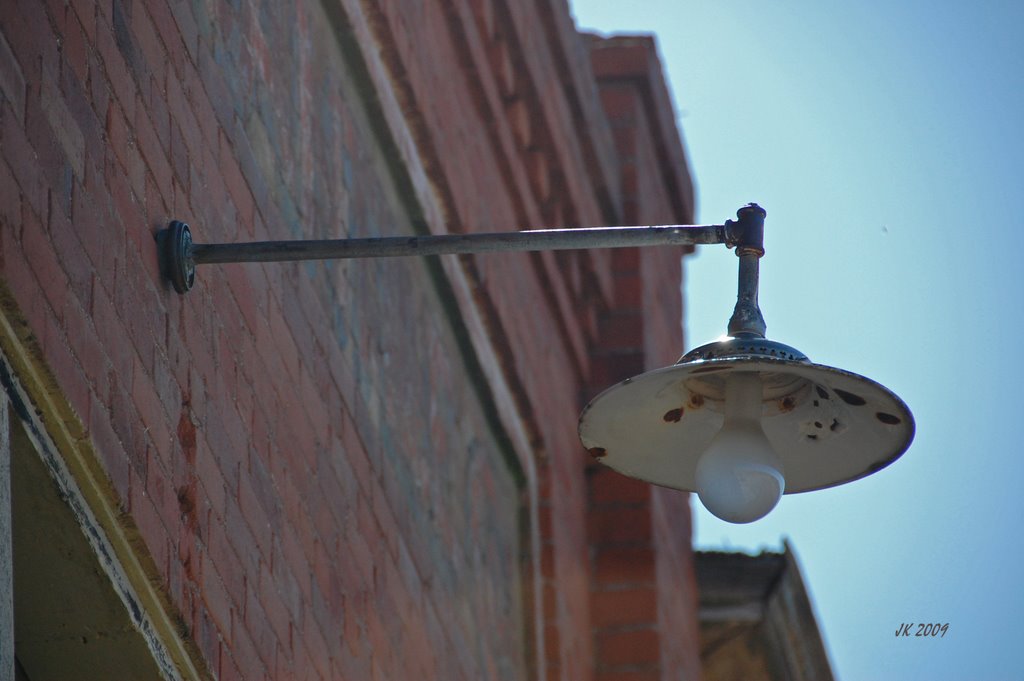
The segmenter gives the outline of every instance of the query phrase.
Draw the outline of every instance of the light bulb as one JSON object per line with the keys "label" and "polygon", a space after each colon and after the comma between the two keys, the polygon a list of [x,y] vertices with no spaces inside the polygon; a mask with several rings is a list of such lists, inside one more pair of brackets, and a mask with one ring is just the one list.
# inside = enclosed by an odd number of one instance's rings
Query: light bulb
{"label": "light bulb", "polygon": [[760,378],[754,373],[730,373],[725,380],[725,419],[721,428],[700,458],[696,470],[696,485],[700,500],[711,513],[723,520],[734,523],[748,523],[762,518],[776,506],[785,488],[781,461],[766,437],[760,423],[761,417],[762,389]]}

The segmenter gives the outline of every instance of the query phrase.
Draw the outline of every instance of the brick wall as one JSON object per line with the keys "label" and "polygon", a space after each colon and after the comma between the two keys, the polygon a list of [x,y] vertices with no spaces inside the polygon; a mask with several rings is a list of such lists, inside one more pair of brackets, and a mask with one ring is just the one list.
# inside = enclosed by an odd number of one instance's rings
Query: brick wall
{"label": "brick wall", "polygon": [[[697,637],[696,586],[690,542],[690,512],[685,494],[648,485],[596,465],[588,469],[591,560],[591,596],[597,680],[699,679],[700,671]],[[593,67],[620,160],[624,221],[631,224],[654,224],[676,215],[681,222],[693,222],[693,190],[674,124],[655,46],[650,38],[623,36],[607,39],[587,35]],[[614,306],[601,317],[601,331],[595,350],[594,391],[643,371],[673,363],[680,353],[680,254],[660,249],[615,252],[613,256]]]}
{"label": "brick wall", "polygon": [[[692,187],[651,41],[582,41],[559,2],[369,3],[341,0],[250,3],[111,0],[102,3],[11,0],[0,11],[0,269],[8,315],[19,317],[86,434],[158,582],[214,678],[605,678],[615,664],[628,670],[638,635],[651,678],[697,678],[687,498],[592,471],[574,435],[582,401],[617,374],[667,362],[680,352],[679,252],[594,252],[336,263],[200,266],[197,287],[182,298],[160,278],[152,235],[174,218],[190,222],[197,242],[507,230],[527,227],[692,221]],[[604,540],[647,547],[622,564],[643,571],[646,598],[637,629],[602,598]],[[628,527],[601,522],[604,502],[628,505]],[[621,73],[600,64],[611,49],[634,58]]]}

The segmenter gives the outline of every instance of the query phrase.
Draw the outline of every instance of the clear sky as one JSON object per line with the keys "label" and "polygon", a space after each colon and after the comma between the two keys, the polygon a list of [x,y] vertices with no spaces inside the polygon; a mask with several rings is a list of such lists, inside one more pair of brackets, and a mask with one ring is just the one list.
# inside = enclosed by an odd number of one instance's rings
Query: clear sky
{"label": "clear sky", "polygon": [[[1024,427],[1024,333],[1024,2],[988,0],[969,2],[797,0],[716,0],[707,2],[572,0],[578,26],[605,32],[656,32],[698,188],[698,222],[721,223],[748,201],[760,202],[768,212],[760,298],[770,337],[797,347],[816,361],[866,375],[892,389],[908,403],[917,420],[917,439],[901,460],[871,477],[831,490],[786,497],[768,518],[743,527],[713,519],[694,499],[698,546],[754,551],[789,538],[802,564],[839,680],[1010,681],[1024,679],[1019,640],[1024,640],[1024,441],[1018,428]],[[685,287],[687,347],[722,335],[735,297],[736,258],[722,247],[707,247],[688,265]],[[896,628],[905,622],[948,622],[944,638],[895,638]]]}

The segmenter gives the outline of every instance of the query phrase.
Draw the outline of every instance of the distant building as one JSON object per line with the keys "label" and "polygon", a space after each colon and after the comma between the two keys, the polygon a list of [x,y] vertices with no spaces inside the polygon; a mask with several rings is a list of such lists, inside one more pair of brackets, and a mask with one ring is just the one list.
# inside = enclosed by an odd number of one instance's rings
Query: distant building
{"label": "distant building", "polygon": [[576,436],[576,415],[586,399],[618,379],[674,360],[681,353],[681,251],[674,249],[292,264],[202,266],[190,294],[172,292],[159,271],[153,235],[175,218],[190,223],[197,243],[510,230],[541,227],[693,222],[693,188],[671,101],[651,38],[580,36],[564,3],[479,0],[465,3],[328,0],[62,3],[10,0],[0,8],[0,374],[6,396],[0,414],[0,679],[277,679],[699,679],[698,623],[688,498],[593,467]]}
{"label": "distant building", "polygon": [[700,644],[704,681],[830,681],[834,678],[812,605],[795,556],[787,542],[782,553],[766,552],[753,556],[742,553],[699,552],[695,555],[700,593]]}

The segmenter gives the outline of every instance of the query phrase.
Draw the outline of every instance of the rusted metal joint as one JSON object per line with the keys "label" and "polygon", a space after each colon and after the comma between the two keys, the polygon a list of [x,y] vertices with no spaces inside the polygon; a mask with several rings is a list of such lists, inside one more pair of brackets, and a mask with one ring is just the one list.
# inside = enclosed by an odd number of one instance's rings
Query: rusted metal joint
{"label": "rusted metal joint", "polygon": [[761,258],[764,254],[764,224],[767,212],[756,203],[750,203],[736,211],[738,220],[734,221],[730,220],[726,222],[726,228],[727,236],[726,245],[731,248],[735,248],[738,256],[753,254]]}

